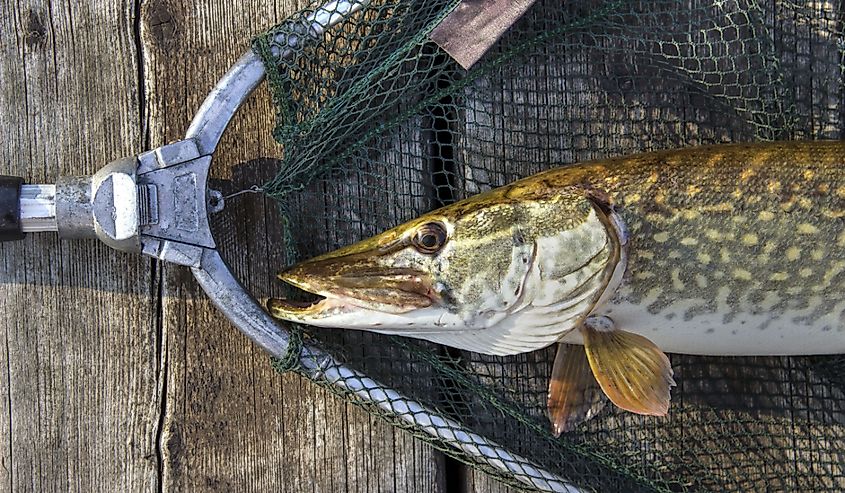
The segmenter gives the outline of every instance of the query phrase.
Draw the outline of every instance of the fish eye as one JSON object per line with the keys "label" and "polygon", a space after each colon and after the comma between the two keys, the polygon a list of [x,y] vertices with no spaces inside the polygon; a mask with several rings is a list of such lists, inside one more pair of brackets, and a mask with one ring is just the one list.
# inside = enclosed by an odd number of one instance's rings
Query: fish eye
{"label": "fish eye", "polygon": [[446,242],[447,234],[445,227],[440,222],[431,222],[422,225],[411,239],[411,243],[420,253],[427,254],[433,254],[440,250]]}

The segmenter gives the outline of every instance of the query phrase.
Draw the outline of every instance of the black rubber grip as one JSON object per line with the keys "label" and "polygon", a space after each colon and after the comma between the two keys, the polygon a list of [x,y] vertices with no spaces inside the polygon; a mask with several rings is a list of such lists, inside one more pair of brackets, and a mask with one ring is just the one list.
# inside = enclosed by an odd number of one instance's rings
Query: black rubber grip
{"label": "black rubber grip", "polygon": [[19,240],[24,238],[20,217],[21,213],[20,204],[21,192],[21,188],[23,184],[23,179],[18,177],[4,176],[0,176],[0,242]]}

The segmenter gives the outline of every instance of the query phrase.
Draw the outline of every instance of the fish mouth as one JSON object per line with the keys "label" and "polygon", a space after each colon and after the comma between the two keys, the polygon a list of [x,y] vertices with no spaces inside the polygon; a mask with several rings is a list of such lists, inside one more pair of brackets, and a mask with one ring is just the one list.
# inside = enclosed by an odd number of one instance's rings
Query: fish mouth
{"label": "fish mouth", "polygon": [[[439,301],[430,276],[419,270],[382,265],[378,256],[363,254],[340,256],[328,255],[314,258],[291,267],[278,274],[278,278],[306,293],[310,299],[303,301],[285,298],[272,298],[266,303],[270,314],[277,318],[315,325],[330,326],[332,319],[357,313],[364,315],[376,313],[400,314],[427,307]],[[361,324],[366,324],[367,320],[360,320]]]}
{"label": "fish mouth", "polygon": [[328,298],[311,293],[307,293],[314,299],[308,301],[283,298],[272,298],[268,300],[267,305],[270,312],[295,314],[301,316],[306,316],[312,313],[319,313],[327,308],[325,305]]}

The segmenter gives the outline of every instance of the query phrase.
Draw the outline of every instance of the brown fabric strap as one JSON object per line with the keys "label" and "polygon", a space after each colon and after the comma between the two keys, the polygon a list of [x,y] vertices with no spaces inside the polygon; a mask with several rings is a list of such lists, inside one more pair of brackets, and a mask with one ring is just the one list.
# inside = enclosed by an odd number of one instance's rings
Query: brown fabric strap
{"label": "brown fabric strap", "polygon": [[536,0],[463,0],[431,34],[431,39],[436,43],[466,69],[475,64],[504,33]]}

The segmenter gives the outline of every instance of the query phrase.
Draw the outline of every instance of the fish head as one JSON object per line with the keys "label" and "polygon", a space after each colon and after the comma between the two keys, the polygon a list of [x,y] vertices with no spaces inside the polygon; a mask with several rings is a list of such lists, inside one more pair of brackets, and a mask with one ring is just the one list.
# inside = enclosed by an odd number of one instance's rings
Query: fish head
{"label": "fish head", "polygon": [[[442,294],[435,285],[439,276],[438,253],[449,240],[446,220],[429,218],[423,221],[415,221],[352,245],[299,263],[277,274],[280,279],[302,290],[320,296],[315,303],[298,303],[285,300],[270,300],[270,310],[277,317],[315,325],[341,323],[335,317],[353,313],[357,315],[401,314],[443,303]],[[347,324],[335,325],[341,328]]]}
{"label": "fish head", "polygon": [[[515,316],[539,301],[544,307],[567,302],[568,297],[595,301],[600,294],[603,278],[594,286],[584,286],[613,263],[612,246],[601,208],[582,191],[559,191],[543,194],[512,186],[476,196],[431,212],[374,237],[300,263],[280,272],[279,279],[319,297],[314,303],[300,303],[283,299],[271,299],[268,303],[269,313],[280,319],[324,327],[363,329],[422,338],[442,342],[441,333],[484,330]],[[454,347],[467,347],[455,342]]]}

